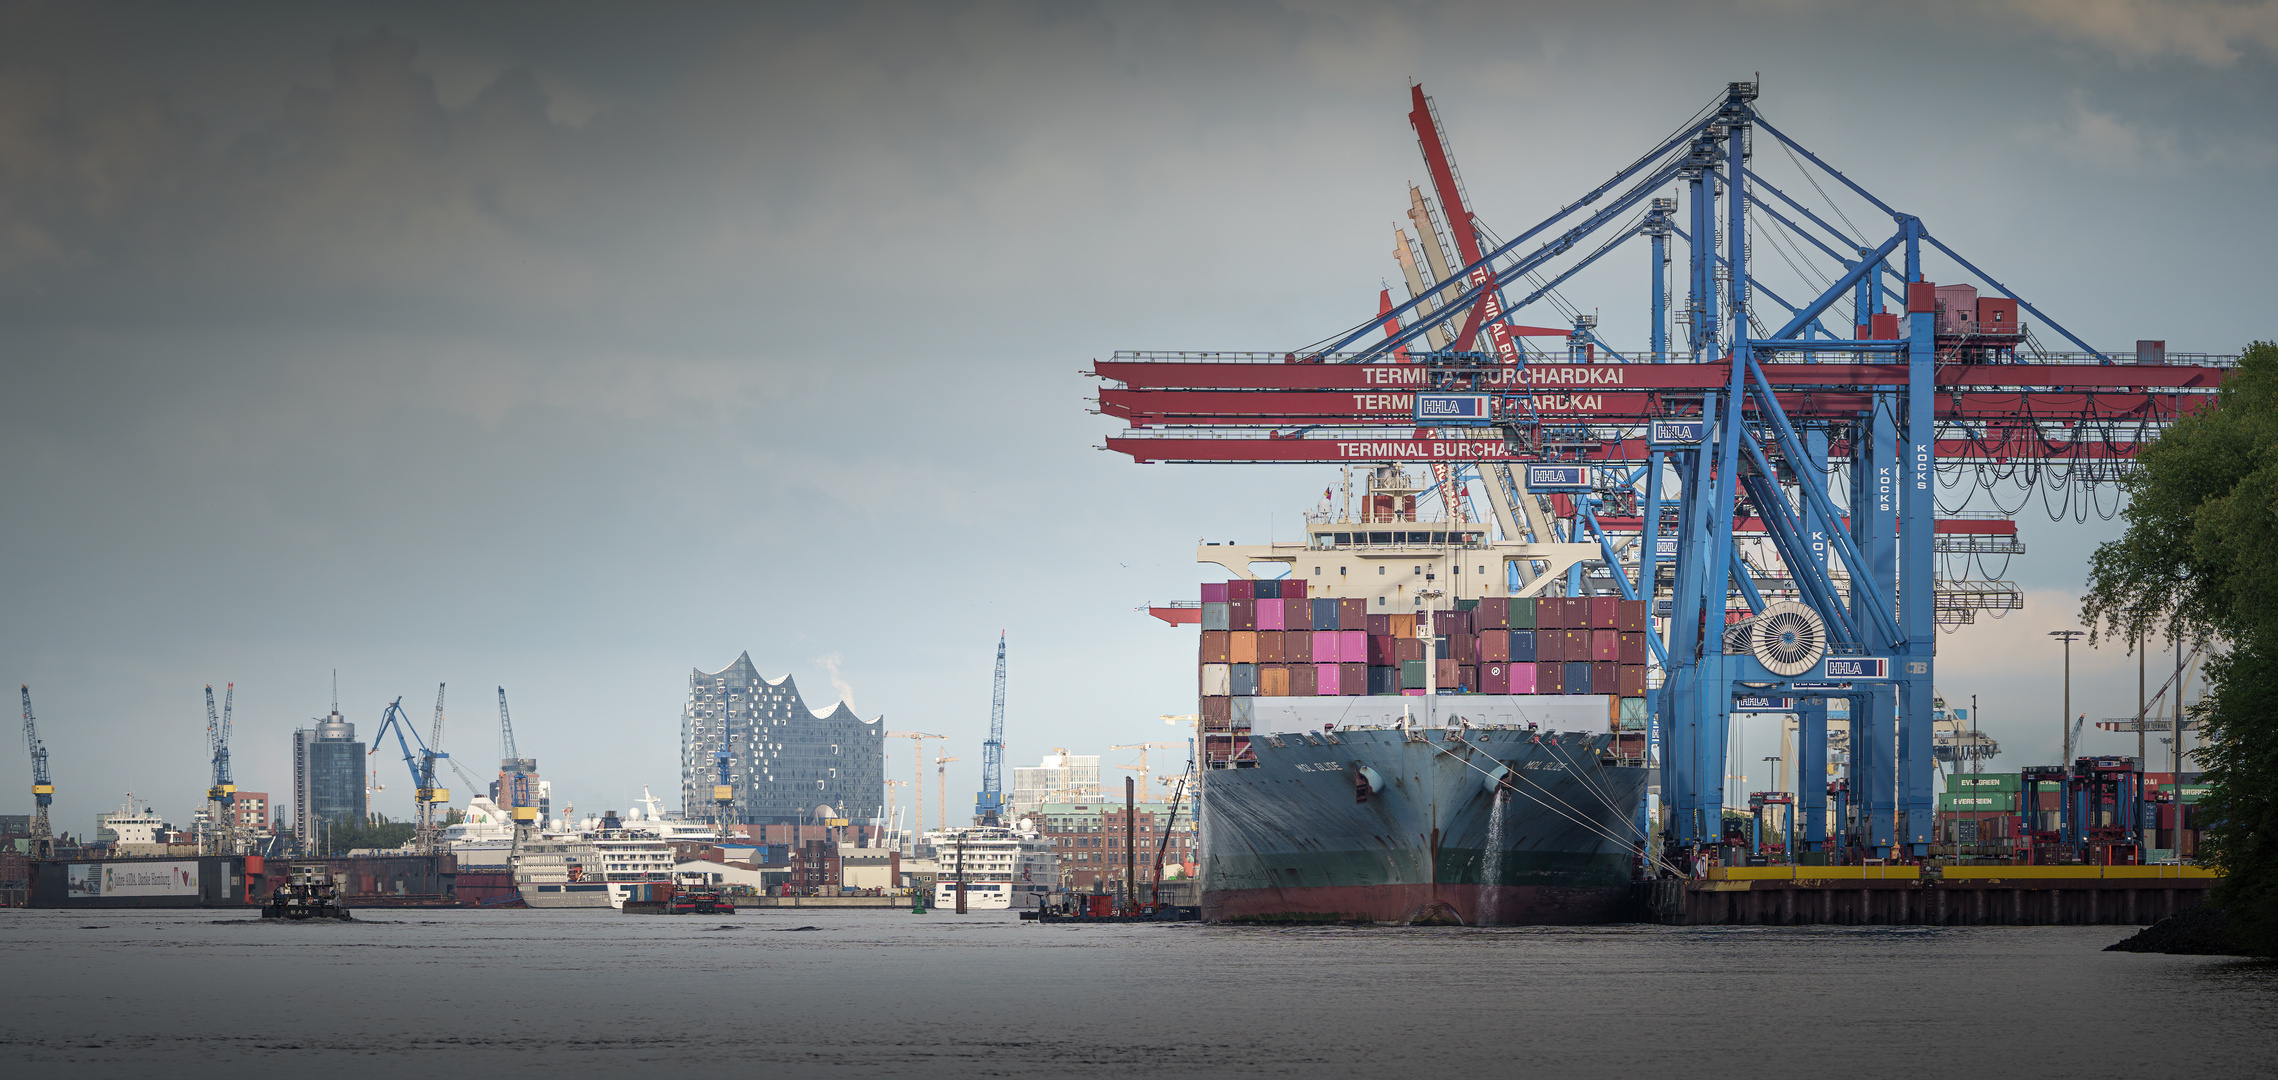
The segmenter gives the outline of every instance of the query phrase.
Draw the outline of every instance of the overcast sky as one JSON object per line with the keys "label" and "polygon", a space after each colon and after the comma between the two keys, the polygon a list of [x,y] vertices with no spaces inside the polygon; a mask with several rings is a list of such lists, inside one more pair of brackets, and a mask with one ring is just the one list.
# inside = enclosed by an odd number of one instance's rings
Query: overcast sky
{"label": "overcast sky", "polygon": [[[522,749],[581,811],[626,807],[645,785],[676,801],[678,718],[690,668],[719,669],[743,651],[823,708],[840,695],[893,728],[949,734],[951,814],[970,812],[997,631],[1010,632],[1009,759],[1178,737],[1155,717],[1191,711],[1193,641],[1134,610],[1195,591],[1194,540],[1286,538],[1330,469],[1137,465],[1094,448],[1116,425],[1088,412],[1087,363],[1118,348],[1290,349],[1363,319],[1394,267],[1387,233],[1423,174],[1405,117],[1409,78],[1434,93],[1480,216],[1508,235],[1572,201],[1739,79],[1763,76],[1763,114],[2095,344],[2225,352],[2269,336],[2278,11],[2270,4],[2036,0],[1867,6],[1772,0],[1734,5],[1215,3],[1204,5],[4,4],[0,20],[0,676],[31,685],[58,785],[58,825],[82,833],[129,788],[181,823],[206,786],[201,687],[237,683],[236,782],[281,797],[290,789],[289,731],[326,710],[336,667],[343,710],[365,736],[398,694],[424,727],[438,681],[451,684],[449,749],[487,776],[498,753],[494,687],[510,692]],[[2008,768],[2055,756],[2059,654],[2041,632],[2069,624],[2085,556],[2114,524],[2052,524],[2037,506],[2020,516],[2032,551],[2007,572],[2032,592],[2028,611],[1945,638],[1940,691],[1979,698]],[[1565,291],[1617,348],[1644,342],[1646,259],[1616,254]],[[2076,648],[2075,699],[2093,718],[2133,711],[2133,662]],[[410,788],[394,750],[375,756],[383,811],[407,816]],[[23,747],[0,750],[8,811],[25,809]],[[907,743],[893,744],[887,776],[909,776]],[[1848,203],[1863,232],[1891,227]]]}

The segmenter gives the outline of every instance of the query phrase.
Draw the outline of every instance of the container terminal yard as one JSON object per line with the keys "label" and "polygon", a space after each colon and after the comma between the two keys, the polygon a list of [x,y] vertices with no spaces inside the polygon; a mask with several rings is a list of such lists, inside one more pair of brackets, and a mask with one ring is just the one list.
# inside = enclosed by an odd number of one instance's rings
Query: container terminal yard
{"label": "container terminal yard", "polygon": [[[2025,297],[1762,116],[1755,82],[1735,82],[1607,180],[1507,238],[1479,218],[1432,99],[1412,85],[1408,113],[1428,183],[1410,187],[1392,249],[1406,299],[1386,288],[1345,327],[1298,351],[1126,351],[1094,363],[1100,413],[1128,425],[1104,446],[1139,463],[1295,463],[1341,474],[1289,542],[1200,544],[1201,589],[1151,610],[1194,645],[1195,704],[1165,741],[1118,744],[1140,762],[1118,794],[1093,757],[1057,748],[1006,782],[1004,639],[987,732],[946,737],[807,706],[789,677],[770,683],[748,657],[692,675],[681,719],[680,808],[558,814],[498,690],[501,768],[487,780],[444,751],[444,688],[424,731],[396,698],[366,745],[340,711],[296,733],[290,797],[240,790],[230,771],[232,689],[206,690],[209,783],[194,821],[177,830],[134,801],[74,842],[47,815],[56,786],[27,687],[22,691],[34,813],[1,820],[0,900],[34,907],[255,906],[295,876],[329,875],[345,905],[658,908],[660,890],[715,889],[766,906],[858,905],[1038,910],[1129,917],[1189,908],[1220,922],[1923,924],[2149,923],[2196,903],[2218,876],[2195,860],[2197,777],[2187,766],[2185,704],[2198,655],[2177,655],[2162,687],[2102,729],[2137,733],[2135,756],[2080,755],[2071,729],[2060,761],[1990,770],[1998,749],[1937,686],[1939,630],[2021,608],[2022,591],[1982,567],[2025,552],[2011,515],[1948,509],[1999,491],[2069,504],[2122,475],[2143,442],[2210,401],[2234,357],[2169,353],[2158,338],[2102,349],[2064,329],[2057,306]],[[347,850],[326,835],[374,836],[364,764],[392,738],[414,794],[415,818],[383,844]],[[1638,259],[1643,296],[1624,315],[1582,314],[1559,299],[1559,284],[1603,260]],[[1736,791],[1735,728],[1749,715],[1781,718],[1773,784]],[[953,825],[945,770],[955,743],[977,741],[984,786]],[[1757,155],[1776,152],[1808,175],[1808,190],[1758,176]],[[1862,230],[1828,192],[1889,219]],[[1566,312],[1551,328],[1519,322],[1538,303]],[[1765,280],[1767,252],[1805,284]],[[909,780],[886,758],[907,741]],[[928,765],[938,800],[925,828]]]}

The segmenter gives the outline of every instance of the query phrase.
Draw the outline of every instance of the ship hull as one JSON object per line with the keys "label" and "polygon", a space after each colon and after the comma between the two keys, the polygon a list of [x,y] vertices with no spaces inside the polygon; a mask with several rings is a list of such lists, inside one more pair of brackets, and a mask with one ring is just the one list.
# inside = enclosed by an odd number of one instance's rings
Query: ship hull
{"label": "ship hull", "polygon": [[[1646,769],[1602,760],[1606,735],[1474,728],[1418,731],[1352,730],[1255,738],[1257,767],[1210,770],[1203,787],[1203,917],[1212,921],[1349,921],[1491,925],[1607,923],[1631,920],[1630,885],[1637,856]],[[1365,768],[1374,781],[1365,801],[1356,797],[1356,779]]]}

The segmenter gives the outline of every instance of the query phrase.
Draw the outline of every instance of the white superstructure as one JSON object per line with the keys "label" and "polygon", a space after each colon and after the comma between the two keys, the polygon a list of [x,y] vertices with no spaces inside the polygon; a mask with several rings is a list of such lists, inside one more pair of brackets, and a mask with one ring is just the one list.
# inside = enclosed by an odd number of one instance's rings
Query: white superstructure
{"label": "white superstructure", "polygon": [[534,908],[604,907],[620,909],[637,886],[672,882],[675,864],[671,843],[654,836],[634,834],[620,829],[566,836],[526,837],[511,859],[516,886],[525,904]]}
{"label": "white superstructure", "polygon": [[463,868],[505,869],[513,846],[514,830],[506,811],[486,796],[476,795],[471,799],[461,822],[450,825],[438,831],[438,841],[441,847],[457,857],[457,864]]}
{"label": "white superstructure", "polygon": [[958,881],[964,881],[968,910],[1010,909],[1039,910],[1058,880],[1057,856],[1049,841],[1036,832],[1023,829],[987,826],[929,832],[927,839],[937,853],[939,870],[936,876],[934,906],[948,908],[955,906]]}

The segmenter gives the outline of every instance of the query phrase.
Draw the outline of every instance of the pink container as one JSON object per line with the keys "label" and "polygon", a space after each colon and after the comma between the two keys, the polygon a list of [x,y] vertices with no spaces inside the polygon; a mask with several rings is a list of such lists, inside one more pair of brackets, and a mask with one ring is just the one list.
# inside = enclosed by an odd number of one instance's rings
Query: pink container
{"label": "pink container", "polygon": [[1351,663],[1366,664],[1368,657],[1368,633],[1364,630],[1340,630],[1338,646],[1340,661]]}
{"label": "pink container", "polygon": [[1312,658],[1317,663],[1336,663],[1344,660],[1339,644],[1340,632],[1332,630],[1315,630],[1312,639]]}
{"label": "pink container", "polygon": [[1537,669],[1534,663],[1515,662],[1507,665],[1508,693],[1513,694],[1529,695],[1537,693]]}
{"label": "pink container", "polygon": [[1285,623],[1284,616],[1285,610],[1282,602],[1276,599],[1255,600],[1256,610],[1257,628],[1262,631],[1280,631],[1284,629]]}
{"label": "pink container", "polygon": [[1229,597],[1228,585],[1224,582],[1202,583],[1200,597],[1202,602],[1225,602]]}
{"label": "pink container", "polygon": [[1336,696],[1344,693],[1341,687],[1341,665],[1334,663],[1316,663],[1316,691],[1319,696]]}

